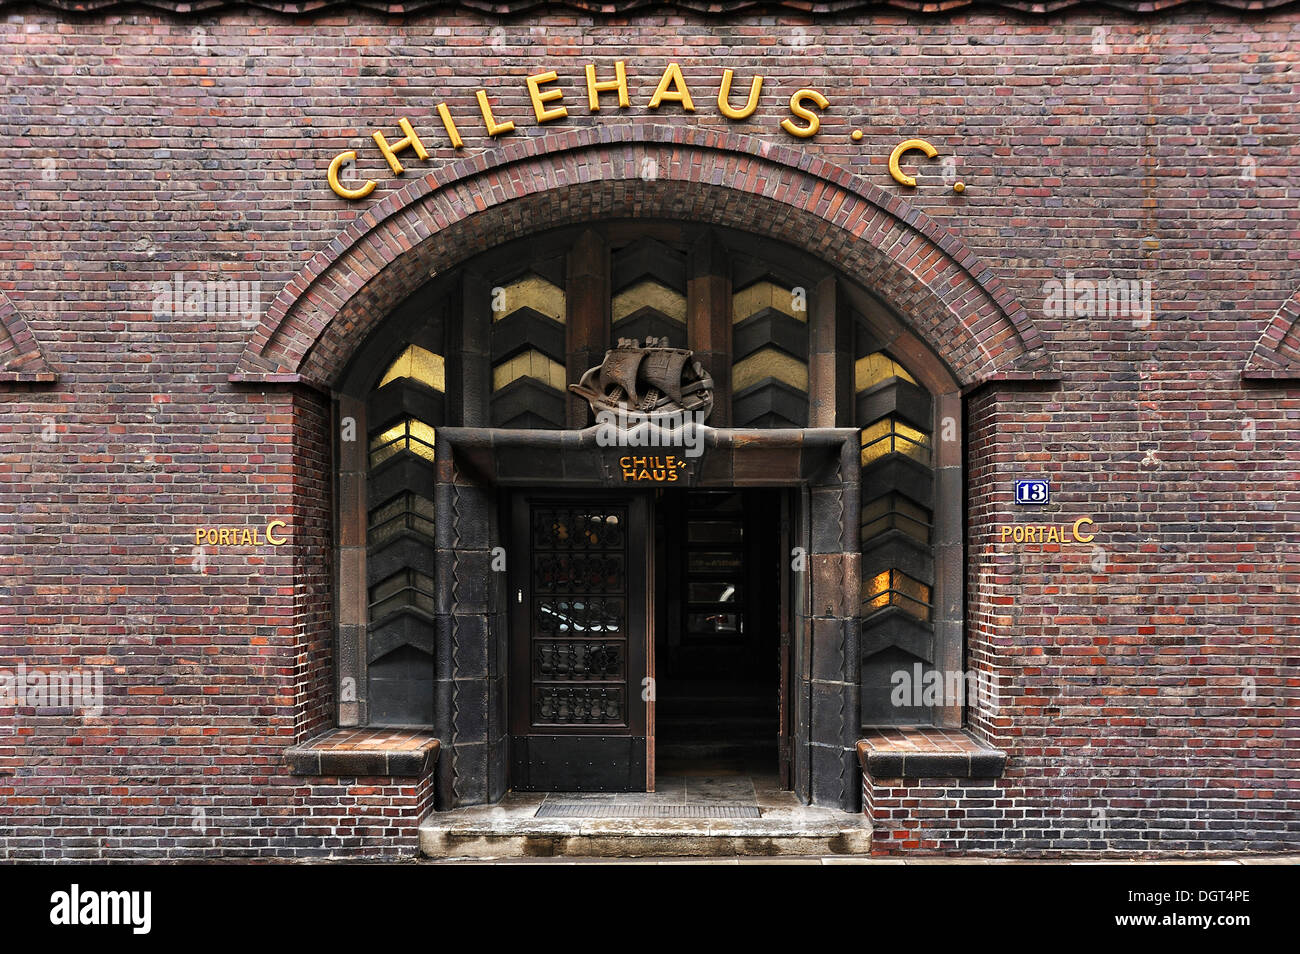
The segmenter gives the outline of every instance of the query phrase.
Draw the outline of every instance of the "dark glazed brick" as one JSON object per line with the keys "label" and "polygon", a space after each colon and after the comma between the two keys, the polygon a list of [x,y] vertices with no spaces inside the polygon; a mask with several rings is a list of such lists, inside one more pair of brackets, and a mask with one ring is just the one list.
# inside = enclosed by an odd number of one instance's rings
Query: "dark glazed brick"
{"label": "dark glazed brick", "polygon": [[903,775],[903,758],[901,754],[872,753],[867,756],[865,768],[873,778],[882,779],[900,779]]}
{"label": "dark glazed brick", "polygon": [[1005,769],[1007,760],[1005,754],[999,753],[979,753],[970,755],[970,778],[992,778],[1001,777]]}
{"label": "dark glazed brick", "polygon": [[969,776],[970,756],[965,754],[905,754],[903,765],[903,776],[910,778],[960,778]]}

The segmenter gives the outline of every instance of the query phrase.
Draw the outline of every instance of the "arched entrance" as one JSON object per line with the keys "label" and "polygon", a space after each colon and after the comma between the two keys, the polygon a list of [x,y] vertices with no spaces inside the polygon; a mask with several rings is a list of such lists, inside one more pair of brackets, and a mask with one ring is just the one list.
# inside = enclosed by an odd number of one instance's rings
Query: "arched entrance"
{"label": "arched entrance", "polygon": [[[907,663],[955,671],[962,664],[961,386],[997,377],[1041,374],[1033,331],[988,273],[941,230],[861,187],[715,148],[639,144],[657,177],[632,179],[637,149],[609,173],[607,147],[579,143],[558,150],[570,186],[528,179],[529,159],[516,161],[489,209],[461,182],[435,189],[429,179],[373,209],[278,298],[235,376],[242,381],[290,379],[330,386],[357,439],[339,442],[339,673],[361,691],[339,717],[346,724],[430,724],[443,740],[437,807],[493,801],[511,786],[584,785],[554,767],[609,763],[618,779],[597,778],[595,788],[653,783],[656,699],[642,696],[672,652],[689,656],[693,602],[699,619],[735,629],[747,613],[775,632],[778,759],[790,787],[810,801],[853,809],[859,794],[854,745],[863,725],[889,721],[961,724],[953,707],[901,711],[882,702],[890,672]],[[566,388],[621,338],[661,338],[692,351],[714,376],[718,397],[701,452],[681,480],[697,500],[662,499],[671,489],[629,487],[617,463],[626,449],[603,447],[589,428],[590,410]],[[599,596],[621,601],[621,613],[583,636],[548,632],[538,609],[535,561],[558,550],[532,535],[539,507],[573,525],[616,516],[629,531],[616,542],[626,569],[609,593],[565,592],[555,598],[589,612]],[[677,574],[678,615],[667,584],[665,520],[679,520],[677,564],[689,566],[690,518],[708,509],[705,495],[763,489],[780,532],[765,545],[772,576],[733,580]],[[772,165],[774,186],[763,180],[739,207],[700,158],[736,175]],[[720,594],[740,583],[753,594],[774,586],[780,599],[728,613]],[[594,670],[600,678],[547,679],[561,657],[565,667]],[[941,357],[913,329],[928,329],[946,344]],[[605,177],[587,183],[588,163]],[[738,522],[760,523],[742,507]]]}

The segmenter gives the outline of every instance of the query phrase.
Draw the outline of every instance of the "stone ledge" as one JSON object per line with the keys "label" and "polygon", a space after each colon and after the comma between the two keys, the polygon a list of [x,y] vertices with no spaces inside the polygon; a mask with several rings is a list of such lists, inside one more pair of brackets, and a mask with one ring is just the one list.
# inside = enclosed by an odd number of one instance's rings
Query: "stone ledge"
{"label": "stone ledge", "polygon": [[440,741],[427,731],[385,728],[336,728],[302,745],[289,748],[285,753],[293,775],[344,777],[374,776],[419,777],[431,771],[436,764],[440,749]]}
{"label": "stone ledge", "polygon": [[893,727],[867,730],[856,746],[860,766],[865,774],[874,779],[922,778],[996,778],[1002,776],[1007,760],[1007,753],[989,746],[961,730],[926,727]]}

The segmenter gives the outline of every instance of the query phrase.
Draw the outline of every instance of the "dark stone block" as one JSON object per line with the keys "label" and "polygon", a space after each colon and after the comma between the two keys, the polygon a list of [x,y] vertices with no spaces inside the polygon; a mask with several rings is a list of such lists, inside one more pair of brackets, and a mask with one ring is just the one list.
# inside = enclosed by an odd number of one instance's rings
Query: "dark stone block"
{"label": "dark stone block", "polygon": [[428,726],[434,723],[433,679],[433,656],[412,646],[407,645],[398,647],[370,664],[368,671],[368,707],[370,723],[376,725],[411,726]]}
{"label": "dark stone block", "polygon": [[856,395],[856,422],[859,426],[864,427],[886,416],[895,416],[916,429],[930,433],[933,425],[932,400],[930,394],[923,389],[899,378],[895,378],[876,385]]}
{"label": "dark stone block", "polygon": [[994,750],[970,755],[970,778],[994,778],[1003,776],[1007,760],[1006,753]]}
{"label": "dark stone block", "polygon": [[399,494],[414,488],[428,495],[436,483],[436,470],[433,462],[412,453],[397,453],[370,472],[367,483],[367,506],[372,510]]}
{"label": "dark stone block", "polygon": [[629,338],[644,342],[647,337],[666,339],[672,347],[681,347],[685,345],[686,327],[681,324],[651,308],[647,307],[638,310],[612,325],[612,337],[615,342],[620,338]]}
{"label": "dark stone block", "polygon": [[692,485],[707,486],[716,486],[731,485],[733,478],[733,448],[729,445],[719,446],[707,444],[702,456],[695,459],[693,463],[696,477]]}
{"label": "dark stone block", "polygon": [[338,475],[338,502],[339,508],[337,545],[341,548],[360,547],[365,545],[365,536],[367,523],[366,478],[363,473],[343,472]]}
{"label": "dark stone block", "polygon": [[576,449],[564,452],[560,459],[562,466],[562,478],[565,483],[601,484],[607,482],[610,474],[616,475],[615,483],[621,483],[621,477],[617,469],[617,460],[624,452],[618,448],[600,448],[594,447],[590,449]]}
{"label": "dark stone block", "polygon": [[860,651],[864,660],[891,647],[898,647],[912,656],[929,663],[935,662],[933,629],[927,624],[919,621],[897,607],[889,607],[876,611],[862,621],[860,632]]}
{"label": "dark stone block", "polygon": [[404,570],[415,570],[429,577],[435,578],[435,550],[431,541],[422,535],[408,530],[400,533],[381,545],[368,548],[366,560],[366,577],[368,586],[372,586]]}
{"label": "dark stone block", "polygon": [[[800,479],[814,485],[827,486],[832,484],[842,489],[839,472],[842,455],[836,446],[818,442],[805,444],[801,449],[800,464]],[[853,525],[846,520],[846,526]]]}
{"label": "dark stone block", "polygon": [[453,727],[451,723],[452,704],[454,687],[454,680],[450,678],[439,678],[434,682],[435,708],[436,717],[433,726],[435,733],[443,738],[451,738]]}
{"label": "dark stone block", "polygon": [[321,775],[319,751],[307,748],[288,749],[287,755],[290,773],[296,775]]}
{"label": "dark stone block", "polygon": [[843,495],[838,486],[832,487],[815,487],[810,492],[811,553],[834,553],[844,550],[843,541],[847,530],[850,540],[855,535],[853,528],[844,527]]}
{"label": "dark stone block", "polygon": [[[434,804],[435,810],[444,811],[456,807],[455,778],[451,749],[450,745],[444,745],[434,769]],[[444,739],[450,738],[448,734],[440,732]]]}
{"label": "dark stone block", "polygon": [[489,742],[488,751],[488,798],[491,803],[502,799],[509,789],[510,763],[509,765],[510,743],[509,736]]}
{"label": "dark stone block", "polygon": [[370,630],[366,644],[367,662],[372,663],[402,646],[410,645],[433,657],[436,651],[435,618],[418,609],[408,608],[390,615]]}
{"label": "dark stone block", "polygon": [[453,483],[440,483],[427,488],[430,497],[434,503],[435,545],[441,547],[449,547],[453,544],[454,530],[453,501],[457,488]]}
{"label": "dark stone block", "polygon": [[814,681],[812,685],[811,714],[811,740],[816,744],[840,746],[857,738],[858,728],[853,713],[849,710],[847,700],[847,688],[845,684]]}
{"label": "dark stone block", "polygon": [[888,569],[896,569],[917,580],[930,585],[934,584],[934,562],[931,549],[903,531],[891,529],[883,533],[879,533],[862,543],[862,561],[864,573],[869,577]]}
{"label": "dark stone block", "polygon": [[844,681],[846,672],[856,672],[856,660],[846,660],[844,635],[845,621],[837,618],[819,618],[813,620],[812,663],[813,679],[818,680]]}
{"label": "dark stone block", "polygon": [[491,360],[494,366],[526,349],[534,349],[562,364],[565,359],[565,325],[528,307],[521,307],[491,324]]}
{"label": "dark stone block", "polygon": [[733,325],[733,364],[766,347],[773,347],[806,363],[809,356],[809,331],[807,322],[801,321],[770,307],[763,309]]}
{"label": "dark stone block", "polygon": [[454,737],[458,742],[487,742],[488,704],[488,683],[482,679],[456,679],[454,690]]}
{"label": "dark stone block", "polygon": [[382,776],[387,774],[388,765],[385,753],[374,751],[322,751],[320,755],[320,774],[328,776],[360,777],[365,776]]}
{"label": "dark stone block", "polygon": [[496,448],[496,468],[499,479],[504,481],[540,483],[551,481],[560,481],[564,475],[564,461],[557,444],[553,449],[543,449],[512,444]]}
{"label": "dark stone block", "polygon": [[613,253],[611,257],[611,290],[615,295],[645,278],[649,278],[665,287],[684,294],[687,286],[687,262],[684,254],[654,239],[645,237]]}
{"label": "dark stone block", "polygon": [[968,777],[970,769],[969,754],[921,753],[908,753],[904,755],[903,776],[910,778],[959,778]]}
{"label": "dark stone block", "polygon": [[891,491],[897,491],[922,507],[932,510],[934,497],[932,470],[927,466],[900,454],[891,454],[872,462],[862,469],[860,476],[860,500],[864,505]]}
{"label": "dark stone block", "polygon": [[435,671],[440,679],[450,678],[454,674],[452,652],[452,618],[444,613],[434,617],[434,647]]}
{"label": "dark stone block", "polygon": [[509,712],[508,687],[505,677],[493,680],[489,684],[489,695],[488,738],[489,742],[495,742],[507,736],[509,727],[508,716]]}
{"label": "dark stone block", "polygon": [[508,657],[499,655],[499,648],[501,644],[497,628],[501,624],[499,614],[491,613],[484,617],[485,627],[484,637],[486,658],[485,675],[490,678],[494,677],[508,661]]}
{"label": "dark stone block", "polygon": [[483,804],[489,800],[487,787],[488,747],[484,742],[458,742],[451,747],[450,758],[440,757],[439,764],[450,762],[454,772],[453,790],[456,806]]}
{"label": "dark stone block", "polygon": [[439,755],[440,744],[435,740],[429,747],[422,751],[411,751],[389,752],[386,775],[393,777],[420,777],[433,770]]}
{"label": "dark stone block", "polygon": [[761,438],[747,438],[737,440],[734,450],[733,479],[736,485],[756,486],[791,483],[797,482],[800,475],[801,449],[798,445],[768,446],[763,443]]}
{"label": "dark stone block", "polygon": [[366,426],[371,435],[382,431],[404,419],[412,417],[430,425],[437,426],[445,423],[445,399],[443,394],[412,379],[402,378],[393,381],[371,394],[368,401]]}
{"label": "dark stone block", "polygon": [[809,556],[809,566],[812,576],[811,602],[808,613],[812,616],[829,616],[844,617],[856,614],[859,594],[847,592],[848,581],[843,554],[820,554],[814,553]]}
{"label": "dark stone block", "polygon": [[903,775],[903,755],[899,753],[883,752],[873,752],[868,755],[866,762],[866,770],[873,779],[901,779]]}
{"label": "dark stone block", "polygon": [[522,427],[563,428],[565,423],[566,394],[532,378],[522,376],[493,393],[490,400],[490,414],[492,427],[515,428]]}
{"label": "dark stone block", "polygon": [[452,618],[454,640],[453,671],[454,677],[459,679],[474,678],[486,678],[488,674],[488,636],[487,621],[484,616],[459,614]]}
{"label": "dark stone block", "polygon": [[774,378],[766,378],[734,394],[732,401],[732,419],[735,427],[786,428],[802,428],[807,426],[808,416],[808,394]]}
{"label": "dark stone block", "polygon": [[449,589],[457,611],[464,614],[481,614],[487,611],[489,589],[492,584],[491,557],[489,550],[463,550],[457,552]]}
{"label": "dark stone block", "polygon": [[[911,725],[929,723],[932,716],[932,708],[925,704],[924,680],[933,667],[912,654],[896,647],[888,647],[864,660],[861,667],[860,686],[861,725]],[[906,677],[900,684],[895,681],[899,672]],[[919,686],[915,668],[921,665]]]}
{"label": "dark stone block", "polygon": [[853,754],[839,747],[812,745],[811,750],[811,796],[814,805],[839,808],[846,811],[853,811],[860,785],[860,776],[855,767],[851,771],[845,757],[853,760]]}
{"label": "dark stone block", "polygon": [[477,488],[457,487],[451,502],[453,523],[452,527],[458,547],[476,549],[488,546],[490,539],[490,530],[495,502],[493,495]]}
{"label": "dark stone block", "polygon": [[435,578],[436,584],[434,592],[435,600],[435,615],[450,616],[457,604],[453,597],[453,570],[456,565],[459,555],[456,550],[439,548],[435,552]]}
{"label": "dark stone block", "polygon": [[355,676],[358,672],[360,647],[362,640],[363,628],[355,625],[340,625],[337,630],[338,646],[337,671],[340,677],[347,676]]}

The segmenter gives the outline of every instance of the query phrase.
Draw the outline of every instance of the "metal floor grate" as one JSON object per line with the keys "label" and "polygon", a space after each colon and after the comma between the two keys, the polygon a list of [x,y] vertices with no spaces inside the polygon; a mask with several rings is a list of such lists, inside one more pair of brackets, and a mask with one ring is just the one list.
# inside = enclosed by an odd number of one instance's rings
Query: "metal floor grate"
{"label": "metal floor grate", "polygon": [[675,805],[671,804],[647,805],[598,803],[543,803],[534,817],[542,818],[760,818],[760,812],[756,806],[718,805]]}

